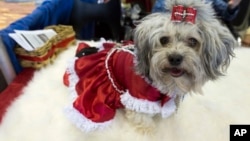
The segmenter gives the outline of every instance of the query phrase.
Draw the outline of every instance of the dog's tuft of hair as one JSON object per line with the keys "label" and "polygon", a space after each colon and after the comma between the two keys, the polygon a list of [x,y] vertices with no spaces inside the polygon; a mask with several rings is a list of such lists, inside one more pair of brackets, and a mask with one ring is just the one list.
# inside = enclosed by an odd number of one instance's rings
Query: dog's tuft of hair
{"label": "dog's tuft of hair", "polygon": [[[175,96],[176,95],[181,96],[191,92],[202,93],[202,86],[209,80],[215,80],[219,77],[225,74],[231,59],[234,56],[233,49],[237,44],[230,32],[216,17],[215,13],[210,3],[207,3],[202,0],[199,1],[195,0],[167,0],[166,3],[167,12],[161,13],[153,13],[143,18],[137,26],[134,32],[134,39],[136,56],[135,65],[135,69],[137,73],[146,77],[158,90],[171,96]],[[173,5],[182,5],[185,7],[191,7],[196,9],[197,11],[196,19],[194,24],[183,22],[178,22],[178,23],[171,21],[171,14]]]}

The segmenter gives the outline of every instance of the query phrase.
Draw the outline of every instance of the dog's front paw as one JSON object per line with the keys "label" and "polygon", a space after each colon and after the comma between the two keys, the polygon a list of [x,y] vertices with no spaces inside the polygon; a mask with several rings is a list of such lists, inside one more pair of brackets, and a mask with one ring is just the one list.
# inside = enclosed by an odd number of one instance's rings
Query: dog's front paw
{"label": "dog's front paw", "polygon": [[141,123],[137,124],[136,123],[135,128],[138,133],[145,134],[149,135],[154,133],[155,131],[155,125],[154,124],[150,124],[146,123],[147,124],[143,123],[145,124],[139,124]]}
{"label": "dog's front paw", "polygon": [[156,126],[153,118],[153,115],[146,114],[140,113],[139,113],[132,111],[128,110],[127,112],[126,110],[126,117],[134,128],[140,133],[145,134],[152,134],[155,130]]}

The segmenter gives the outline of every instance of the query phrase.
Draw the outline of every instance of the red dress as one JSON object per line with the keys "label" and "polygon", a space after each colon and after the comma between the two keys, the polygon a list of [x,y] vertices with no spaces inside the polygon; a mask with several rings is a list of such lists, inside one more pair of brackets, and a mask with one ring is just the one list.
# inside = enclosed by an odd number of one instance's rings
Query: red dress
{"label": "red dress", "polygon": [[[64,76],[64,82],[70,89],[71,94],[74,95],[73,104],[66,109],[66,112],[69,118],[81,129],[86,132],[101,128],[103,128],[111,122],[115,115],[117,109],[125,108],[139,112],[151,114],[156,114],[160,113],[164,117],[168,117],[174,112],[176,107],[173,98],[168,97],[167,95],[162,94],[145,80],[142,76],[136,74],[134,70],[135,57],[133,52],[129,50],[134,45],[128,45],[121,47],[114,47],[115,43],[103,43],[103,49],[97,53],[76,58],[70,63]],[[89,46],[85,44],[86,49]]]}

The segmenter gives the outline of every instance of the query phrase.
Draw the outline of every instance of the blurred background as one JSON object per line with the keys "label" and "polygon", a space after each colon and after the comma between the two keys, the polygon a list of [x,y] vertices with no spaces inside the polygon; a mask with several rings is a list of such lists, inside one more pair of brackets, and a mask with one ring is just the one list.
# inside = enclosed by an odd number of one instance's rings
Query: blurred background
{"label": "blurred background", "polygon": [[[123,32],[121,33],[122,38],[129,39],[131,38],[130,31],[132,27],[133,29],[133,20],[137,20],[150,13],[155,2],[155,0],[121,0],[121,9],[122,11],[121,20],[123,28]],[[21,18],[32,12],[35,8],[41,4],[44,0],[0,0],[0,30],[8,26],[8,25],[16,20]],[[249,6],[250,4],[249,0],[242,0],[240,6],[239,11],[236,18],[232,21],[231,22],[229,26],[230,29],[235,36],[237,33],[240,37],[239,43],[240,41],[240,44],[243,40],[243,45],[246,46],[250,46],[250,29],[248,32],[250,10]],[[106,35],[108,39],[111,33],[107,31],[105,31],[106,27],[97,23],[96,24],[96,28],[98,29],[99,33],[95,33],[98,34],[103,34],[98,36],[97,37],[105,35]],[[95,0],[96,1],[103,2],[108,1],[110,0]],[[89,0],[89,1],[93,1],[94,0]]]}

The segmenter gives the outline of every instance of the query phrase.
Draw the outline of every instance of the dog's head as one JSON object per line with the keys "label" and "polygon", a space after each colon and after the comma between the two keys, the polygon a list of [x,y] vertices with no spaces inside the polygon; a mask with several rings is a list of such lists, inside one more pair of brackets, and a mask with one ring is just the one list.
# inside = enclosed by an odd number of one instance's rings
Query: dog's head
{"label": "dog's head", "polygon": [[[210,80],[214,80],[223,75],[229,65],[231,57],[233,54],[233,47],[237,46],[235,40],[227,28],[222,25],[216,18],[214,11],[209,3],[206,3],[202,1],[194,0],[169,0],[167,3],[168,12],[162,13],[154,13],[149,15],[142,19],[135,29],[134,38],[137,59],[136,62],[136,71],[140,74],[148,78],[156,88],[157,88],[163,93],[167,93],[171,96],[176,94],[181,95],[191,91],[197,92],[201,92],[201,88],[206,81]],[[196,11],[195,22],[192,23],[185,21],[186,15],[180,15],[184,17],[179,21],[174,21],[172,15],[174,6],[179,6],[191,8],[191,11],[195,9]],[[185,9],[185,14],[189,12]]]}

